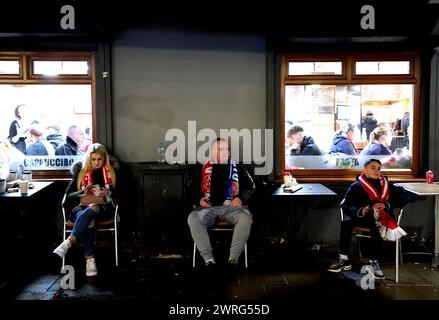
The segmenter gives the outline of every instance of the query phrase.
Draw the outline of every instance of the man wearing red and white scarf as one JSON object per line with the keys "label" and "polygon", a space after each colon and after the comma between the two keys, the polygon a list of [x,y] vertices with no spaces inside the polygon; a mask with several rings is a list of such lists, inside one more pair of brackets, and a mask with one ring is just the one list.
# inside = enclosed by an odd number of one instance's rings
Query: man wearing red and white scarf
{"label": "man wearing red and white scarf", "polygon": [[245,202],[244,190],[240,188],[240,178],[245,178],[239,176],[237,166],[234,161],[230,159],[230,154],[227,140],[219,138],[211,144],[211,159],[204,164],[202,169],[201,188],[196,192],[197,198],[196,206],[188,217],[188,222],[191,234],[194,241],[209,270],[215,267],[216,263],[213,254],[209,236],[207,230],[215,224],[217,220],[224,220],[235,226],[234,229],[228,263],[230,269],[234,269],[239,258],[249,237],[252,221],[252,216]]}
{"label": "man wearing red and white scarf", "polygon": [[357,177],[357,181],[352,184],[346,193],[341,205],[342,213],[341,231],[339,248],[340,252],[339,256],[339,260],[329,266],[327,271],[336,272],[351,270],[352,266],[349,257],[349,251],[353,227],[365,227],[371,230],[371,238],[370,263],[374,270],[374,274],[375,278],[384,278],[384,274],[380,268],[377,259],[380,249],[380,244],[383,239],[394,241],[407,234],[398,226],[392,214],[392,208],[397,207],[401,207],[412,199],[410,196],[403,188],[394,186],[387,181],[387,178],[381,175],[381,162],[376,159],[371,159],[365,163],[362,174]]}

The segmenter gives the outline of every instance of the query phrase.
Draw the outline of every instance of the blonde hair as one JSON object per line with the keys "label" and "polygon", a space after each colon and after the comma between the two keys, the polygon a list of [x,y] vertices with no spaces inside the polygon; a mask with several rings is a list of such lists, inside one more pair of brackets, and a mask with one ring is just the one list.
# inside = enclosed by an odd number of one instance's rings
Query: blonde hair
{"label": "blonde hair", "polygon": [[104,146],[98,143],[94,143],[89,146],[80,172],[78,178],[78,182],[77,186],[79,191],[81,188],[81,183],[86,173],[87,172],[92,170],[91,154],[97,154],[102,156],[104,161],[104,165],[106,165],[109,169],[112,182],[112,186],[115,187],[116,183],[116,177],[115,172],[113,168],[110,164],[110,158]]}
{"label": "blonde hair", "polygon": [[377,142],[380,138],[380,137],[389,135],[390,132],[388,128],[384,126],[378,126],[380,127],[376,127],[370,134],[370,142],[371,144]]}

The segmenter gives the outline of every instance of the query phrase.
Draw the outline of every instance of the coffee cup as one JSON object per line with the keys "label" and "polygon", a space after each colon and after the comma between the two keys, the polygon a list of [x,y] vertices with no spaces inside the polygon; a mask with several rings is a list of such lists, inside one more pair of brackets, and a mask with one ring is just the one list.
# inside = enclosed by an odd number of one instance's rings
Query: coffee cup
{"label": "coffee cup", "polygon": [[32,181],[32,171],[28,170],[24,170],[26,171],[23,171],[22,178],[24,180],[26,180],[30,182]]}
{"label": "coffee cup", "polygon": [[13,170],[10,170],[8,175],[7,180],[8,182],[13,181],[15,181],[17,178],[17,171]]}
{"label": "coffee cup", "polygon": [[292,186],[293,182],[293,177],[290,175],[284,175],[284,185],[285,187],[289,187]]}
{"label": "coffee cup", "polygon": [[29,181],[25,180],[18,182],[19,185],[19,189],[22,195],[23,194],[27,194],[29,189]]}

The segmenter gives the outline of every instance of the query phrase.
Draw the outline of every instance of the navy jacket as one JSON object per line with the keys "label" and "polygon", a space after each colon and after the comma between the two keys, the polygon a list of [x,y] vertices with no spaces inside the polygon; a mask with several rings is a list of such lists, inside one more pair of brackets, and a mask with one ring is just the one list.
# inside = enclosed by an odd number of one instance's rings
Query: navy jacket
{"label": "navy jacket", "polygon": [[330,149],[330,153],[342,153],[348,155],[354,155],[356,154],[356,150],[354,145],[352,141],[343,135],[341,134],[337,134],[334,138]]}
{"label": "navy jacket", "polygon": [[[370,200],[369,196],[363,188],[358,180],[359,176],[355,177],[357,181],[351,184],[346,193],[344,199],[342,206],[344,216],[343,220],[356,217],[358,212],[364,207],[369,205],[371,207],[379,201],[375,200]],[[417,196],[407,191],[401,187],[395,186],[389,182],[389,191],[390,193],[388,201],[385,203],[387,211],[391,212],[393,208],[400,208],[408,203],[416,200]],[[372,183],[376,190],[381,194],[382,189],[380,184],[379,179],[371,179],[367,178],[368,181]]]}

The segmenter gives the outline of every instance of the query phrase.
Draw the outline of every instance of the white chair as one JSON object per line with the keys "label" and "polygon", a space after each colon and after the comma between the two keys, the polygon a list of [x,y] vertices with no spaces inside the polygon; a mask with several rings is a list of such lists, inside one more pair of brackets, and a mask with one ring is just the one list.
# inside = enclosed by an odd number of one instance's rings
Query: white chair
{"label": "white chair", "polygon": [[[370,236],[371,231],[369,228],[359,227],[353,227],[353,234],[357,239],[359,255],[360,259],[362,258],[361,243],[360,243],[362,238],[366,238],[371,239],[371,234]],[[401,250],[402,252],[401,245],[401,239],[397,239],[395,242],[395,282],[398,283],[399,281],[399,264],[403,264]],[[402,218],[404,208],[400,208],[398,212],[397,219],[397,223],[400,224],[401,216]],[[343,221],[343,211],[342,207],[344,200],[340,204],[341,221]]]}
{"label": "white chair", "polygon": [[[228,222],[226,221],[217,221],[214,226],[208,229],[210,231],[219,232],[226,231],[233,232],[234,230],[234,226]],[[244,250],[245,268],[248,268],[247,244],[248,243],[245,243]],[[193,268],[195,268],[196,262],[196,251],[197,247],[195,242],[194,241],[193,252]]]}
{"label": "white chair", "polygon": [[[115,265],[118,266],[118,223],[120,222],[120,218],[118,214],[118,204],[116,204],[115,209],[114,217],[108,220],[100,221],[96,223],[96,232],[114,232],[115,259]],[[66,214],[64,206],[66,199],[66,195],[65,193],[62,202],[63,224],[63,236],[65,240],[72,231],[74,224],[72,221],[68,220]],[[62,260],[62,268],[65,264],[65,257]]]}

